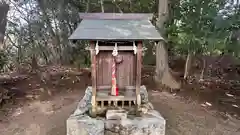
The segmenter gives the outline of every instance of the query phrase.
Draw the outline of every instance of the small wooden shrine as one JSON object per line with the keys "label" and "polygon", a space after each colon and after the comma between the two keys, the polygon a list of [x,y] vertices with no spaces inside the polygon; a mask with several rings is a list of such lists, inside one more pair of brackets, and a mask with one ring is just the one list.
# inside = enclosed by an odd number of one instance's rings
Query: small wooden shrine
{"label": "small wooden shrine", "polygon": [[98,108],[120,107],[125,108],[134,106],[139,107],[141,104],[140,90],[141,82],[141,73],[142,61],[143,41],[146,40],[152,40],[157,42],[163,39],[151,22],[152,14],[131,14],[129,13],[125,14],[103,13],[80,13],[81,23],[69,38],[71,40],[85,40],[89,41],[89,49],[91,54],[92,86],[92,108],[91,113],[94,117],[98,112]]}

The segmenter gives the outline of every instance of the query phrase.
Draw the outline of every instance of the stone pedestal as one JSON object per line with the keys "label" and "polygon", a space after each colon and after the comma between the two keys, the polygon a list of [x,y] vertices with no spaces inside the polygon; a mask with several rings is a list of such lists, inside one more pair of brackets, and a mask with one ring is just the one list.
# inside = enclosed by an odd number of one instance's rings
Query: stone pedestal
{"label": "stone pedestal", "polygon": [[[107,118],[109,119],[103,118],[91,118],[87,113],[91,106],[91,99],[92,91],[91,87],[88,87],[85,92],[83,99],[79,102],[78,106],[74,113],[68,118],[67,123],[67,135],[165,135],[165,124],[166,124],[165,120],[158,112],[154,110],[151,104],[148,100],[148,94],[145,86],[142,86],[140,91],[141,95],[141,99],[143,104],[139,116],[132,115],[127,112],[122,112],[124,111],[119,112],[119,110],[114,110],[108,111]],[[118,116],[117,118],[114,116]],[[116,112],[116,114],[113,113]]]}

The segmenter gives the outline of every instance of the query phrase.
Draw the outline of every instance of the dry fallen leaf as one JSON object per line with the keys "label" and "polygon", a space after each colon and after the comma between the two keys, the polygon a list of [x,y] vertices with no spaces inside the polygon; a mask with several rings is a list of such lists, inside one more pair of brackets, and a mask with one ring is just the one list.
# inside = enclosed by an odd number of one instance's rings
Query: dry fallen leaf
{"label": "dry fallen leaf", "polygon": [[206,105],[211,106],[212,106],[212,104],[208,102],[205,102]]}
{"label": "dry fallen leaf", "polygon": [[239,108],[239,106],[234,104],[231,106],[238,108]]}
{"label": "dry fallen leaf", "polygon": [[227,96],[231,97],[235,96],[234,95],[227,93],[226,94]]}

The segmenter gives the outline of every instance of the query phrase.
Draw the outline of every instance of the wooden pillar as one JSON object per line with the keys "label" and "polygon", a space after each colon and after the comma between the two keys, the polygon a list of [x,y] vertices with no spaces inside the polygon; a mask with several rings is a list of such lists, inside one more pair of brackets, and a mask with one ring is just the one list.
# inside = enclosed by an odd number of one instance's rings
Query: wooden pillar
{"label": "wooden pillar", "polygon": [[137,67],[136,74],[136,89],[137,103],[138,108],[141,104],[140,88],[141,84],[141,76],[142,60],[142,42],[138,42],[137,45],[137,64],[136,69]]}
{"label": "wooden pillar", "polygon": [[96,55],[95,46],[95,42],[91,41],[90,44],[91,61],[91,70],[92,86],[92,102],[91,100],[92,108],[92,115],[96,115],[96,87],[97,89],[96,84],[97,84],[96,80],[97,82],[96,77]]}

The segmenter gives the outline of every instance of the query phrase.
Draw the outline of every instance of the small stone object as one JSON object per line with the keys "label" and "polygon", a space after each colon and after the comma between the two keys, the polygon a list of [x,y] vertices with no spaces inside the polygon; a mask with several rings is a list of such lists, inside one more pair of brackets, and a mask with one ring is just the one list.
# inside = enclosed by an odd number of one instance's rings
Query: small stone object
{"label": "small stone object", "polygon": [[73,115],[73,116],[80,115],[84,114],[85,113],[90,109],[91,105],[92,88],[93,87],[88,87],[85,92],[85,95],[84,96],[79,103],[76,110],[75,111]]}
{"label": "small stone object", "polygon": [[127,112],[124,110],[107,110],[106,115],[106,119],[109,120],[120,120],[128,118],[127,117]]}
{"label": "small stone object", "polygon": [[148,103],[149,102],[148,97],[148,93],[146,87],[144,85],[140,87],[140,91],[141,101],[143,103]]}
{"label": "small stone object", "polygon": [[149,103],[142,104],[140,107],[140,111],[145,114],[146,113],[150,110],[153,110],[154,108],[152,104],[153,103],[147,102]]}

